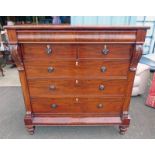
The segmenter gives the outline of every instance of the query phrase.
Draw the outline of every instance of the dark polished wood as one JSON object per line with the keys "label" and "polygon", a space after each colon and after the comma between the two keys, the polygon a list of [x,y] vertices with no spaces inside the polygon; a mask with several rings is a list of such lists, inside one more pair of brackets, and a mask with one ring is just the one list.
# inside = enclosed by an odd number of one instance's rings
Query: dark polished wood
{"label": "dark polished wood", "polygon": [[16,63],[17,69],[20,71],[24,70],[23,63],[21,59],[20,55],[18,51],[18,45],[10,45],[10,50],[12,58]]}
{"label": "dark polished wood", "polygon": [[133,54],[131,61],[130,68],[131,71],[136,71],[137,65],[141,57],[143,52],[143,48],[142,45],[138,45],[134,48],[136,48],[134,53]]}
{"label": "dark polished wood", "polygon": [[[122,44],[96,44],[98,45],[94,44],[83,44],[85,45],[81,45],[78,49],[78,52],[79,58],[90,58],[94,59],[98,58],[103,59],[130,59],[131,55],[131,54],[130,50],[131,52],[132,46],[129,44],[126,45]],[[103,51],[104,49],[105,47],[108,51],[107,55],[106,53],[105,55]]]}
{"label": "dark polished wood", "polygon": [[[94,95],[95,96],[99,95],[103,96],[108,95],[114,95],[124,96],[125,94],[126,87],[127,83],[127,81],[123,79],[119,80],[115,79],[109,80],[81,80],[83,79],[77,80],[79,79],[71,80],[66,79],[60,80],[56,79],[52,79],[40,80],[37,79],[33,80],[29,80],[28,82],[29,86],[30,96],[35,97],[45,97],[64,96],[78,96],[85,95],[90,96]],[[104,88],[100,90],[100,86],[104,86]],[[49,88],[52,87],[51,89]]]}
{"label": "dark polished wood", "polygon": [[[78,46],[71,44],[24,44],[24,51],[23,56],[24,54],[24,60],[39,59],[53,60],[58,59],[66,59],[64,58],[69,59],[76,59],[76,47]],[[48,54],[47,49],[47,47],[48,45],[51,50],[51,53]]]}
{"label": "dark polished wood", "polygon": [[88,60],[83,60],[79,59],[81,60],[57,60],[58,61],[52,60],[46,60],[34,61],[32,60],[28,61],[24,61],[26,71],[28,79],[35,78],[72,78],[76,79],[81,78],[98,78],[103,79],[103,77],[119,76],[123,78],[123,77],[127,77],[127,74],[129,66],[129,60],[114,60],[116,61],[108,60],[94,60],[86,59]]}
{"label": "dark polished wood", "polygon": [[[34,98],[31,100],[32,104],[32,109],[34,113],[69,113],[79,114],[84,113],[103,113],[108,114],[106,113],[116,114],[120,114],[122,109],[123,103],[124,98],[119,97],[111,98],[82,98],[76,97],[72,98],[71,97],[67,98]],[[57,106],[54,106],[55,105]]]}
{"label": "dark polished wood", "polygon": [[9,26],[5,27],[8,33],[10,47],[12,56],[18,68],[23,92],[26,110],[25,120],[25,125],[29,133],[34,134],[35,126],[42,125],[71,125],[69,126],[76,125],[119,125],[120,134],[124,134],[129,126],[130,122],[129,110],[130,98],[137,65],[142,53],[142,47],[148,27],[141,27],[137,26],[133,27],[127,26],[112,27],[102,26],[73,26],[29,25],[19,25],[17,26]]}

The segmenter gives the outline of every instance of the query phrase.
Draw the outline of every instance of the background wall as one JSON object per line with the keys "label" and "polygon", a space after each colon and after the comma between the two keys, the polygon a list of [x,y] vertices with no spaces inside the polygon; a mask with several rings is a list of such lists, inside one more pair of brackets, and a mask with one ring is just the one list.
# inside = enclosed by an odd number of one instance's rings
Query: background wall
{"label": "background wall", "polygon": [[71,16],[71,24],[74,25],[121,25],[119,24],[128,25],[132,25],[136,23],[136,16]]}

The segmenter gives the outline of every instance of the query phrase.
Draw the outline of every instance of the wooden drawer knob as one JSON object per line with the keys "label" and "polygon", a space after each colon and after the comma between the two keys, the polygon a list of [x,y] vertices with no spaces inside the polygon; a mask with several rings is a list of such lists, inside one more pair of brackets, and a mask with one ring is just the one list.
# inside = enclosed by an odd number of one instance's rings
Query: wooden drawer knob
{"label": "wooden drawer knob", "polygon": [[107,70],[105,66],[102,66],[101,68],[101,72],[105,72]]}
{"label": "wooden drawer knob", "polygon": [[54,71],[54,67],[48,67],[48,72],[50,73]]}
{"label": "wooden drawer knob", "polygon": [[103,104],[99,103],[98,105],[97,103],[97,108],[103,108]]}
{"label": "wooden drawer knob", "polygon": [[51,90],[55,90],[56,89],[55,85],[50,85],[49,88]]}
{"label": "wooden drawer knob", "polygon": [[109,50],[105,44],[103,51],[102,49],[102,54],[107,55],[109,52]]}
{"label": "wooden drawer knob", "polygon": [[105,86],[104,85],[100,85],[99,88],[99,90],[104,90],[105,88]]}
{"label": "wooden drawer knob", "polygon": [[52,54],[52,50],[50,46],[51,45],[47,45],[46,49],[46,53],[49,55]]}
{"label": "wooden drawer knob", "polygon": [[56,104],[51,104],[51,108],[54,109],[55,109],[59,106]]}

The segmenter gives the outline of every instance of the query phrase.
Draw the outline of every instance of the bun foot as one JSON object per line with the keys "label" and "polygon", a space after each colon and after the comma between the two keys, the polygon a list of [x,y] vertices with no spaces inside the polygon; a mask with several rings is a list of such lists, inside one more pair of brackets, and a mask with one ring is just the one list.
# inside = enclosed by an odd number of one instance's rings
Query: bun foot
{"label": "bun foot", "polygon": [[26,126],[27,130],[31,136],[32,135],[33,135],[35,130],[35,126],[31,126],[33,125],[29,126]]}
{"label": "bun foot", "polygon": [[127,126],[119,126],[120,131],[118,132],[122,135],[124,135],[126,132],[128,128]]}

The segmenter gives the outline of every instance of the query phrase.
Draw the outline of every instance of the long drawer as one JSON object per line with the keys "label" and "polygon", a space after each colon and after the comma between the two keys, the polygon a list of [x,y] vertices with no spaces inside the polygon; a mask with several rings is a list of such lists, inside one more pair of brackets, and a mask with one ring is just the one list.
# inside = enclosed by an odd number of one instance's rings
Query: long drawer
{"label": "long drawer", "polygon": [[[56,43],[60,42],[63,43],[71,43],[69,42],[76,43],[89,43],[94,43],[113,42],[117,43],[124,42],[134,43],[136,42],[136,38],[137,32],[136,30],[127,30],[129,29],[123,30],[118,29],[120,30],[115,29],[111,30],[103,30],[99,29],[93,30],[84,29],[82,28],[78,30],[64,30],[60,29],[54,30],[49,30],[48,28],[45,30],[30,30],[30,29],[27,31],[22,30],[18,30],[17,35],[17,39],[19,42],[20,44],[21,42],[24,43],[31,42],[36,43],[40,42],[44,43],[49,42]],[[143,34],[140,40],[143,41]],[[37,27],[39,26],[35,26],[35,28]]]}
{"label": "long drawer", "polygon": [[122,98],[33,98],[32,100],[31,98],[32,108],[34,113],[75,113],[73,114],[78,113],[119,113],[121,112],[124,99]]}
{"label": "long drawer", "polygon": [[62,79],[60,80],[56,79],[40,80],[36,79],[34,80],[30,80],[28,81],[30,93],[30,96],[35,97],[46,97],[63,96],[70,96],[89,95],[103,95],[119,95],[123,96],[125,93],[126,86],[127,82],[127,80],[84,80],[76,80]]}
{"label": "long drawer", "polygon": [[75,78],[77,77],[82,78],[86,78],[90,77],[95,78],[101,78],[105,76],[127,76],[129,65],[129,61],[122,60],[118,61],[89,60],[81,60],[75,61],[67,60],[69,61],[62,60],[64,61],[26,61],[24,62],[26,70],[27,76],[29,78],[63,78]]}

